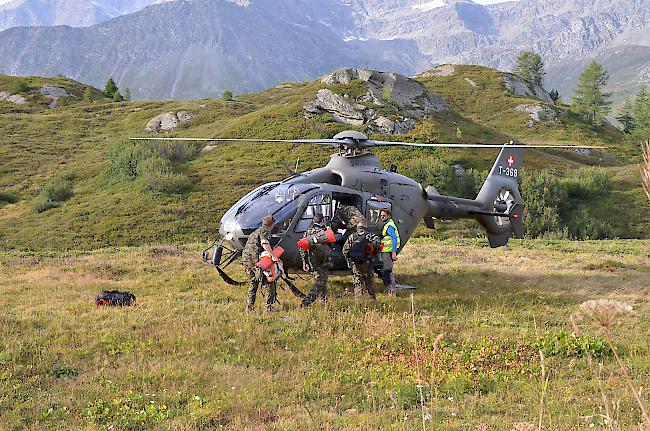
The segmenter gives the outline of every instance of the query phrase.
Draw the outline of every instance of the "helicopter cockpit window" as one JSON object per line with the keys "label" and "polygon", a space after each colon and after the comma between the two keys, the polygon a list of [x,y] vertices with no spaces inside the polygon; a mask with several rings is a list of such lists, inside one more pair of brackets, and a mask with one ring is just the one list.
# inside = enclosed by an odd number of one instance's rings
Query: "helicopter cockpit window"
{"label": "helicopter cockpit window", "polygon": [[274,216],[277,221],[277,231],[281,232],[287,229],[300,203],[299,196],[315,187],[311,185],[301,184],[272,184],[259,188],[257,192],[252,193],[239,203],[237,211],[235,214],[235,220],[239,223],[243,230],[253,230],[258,227],[263,217],[270,214]]}
{"label": "helicopter cockpit window", "polygon": [[326,194],[317,194],[311,198],[300,219],[296,225],[295,232],[304,232],[311,226],[313,218],[315,214],[323,214],[327,224],[330,224],[332,213],[332,203],[331,196]]}
{"label": "helicopter cockpit window", "polygon": [[388,202],[370,200],[367,203],[367,219],[370,224],[377,224],[381,223],[379,216],[381,210],[386,209],[391,210],[391,204]]}

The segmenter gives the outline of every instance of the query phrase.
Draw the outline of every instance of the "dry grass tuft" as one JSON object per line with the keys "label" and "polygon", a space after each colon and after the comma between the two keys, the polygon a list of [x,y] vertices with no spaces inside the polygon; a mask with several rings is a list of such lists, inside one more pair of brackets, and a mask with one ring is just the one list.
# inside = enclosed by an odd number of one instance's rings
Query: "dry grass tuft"
{"label": "dry grass tuft", "polygon": [[521,423],[516,423],[513,428],[512,431],[535,431],[539,428],[536,425],[530,422],[519,422]]}
{"label": "dry grass tuft", "polygon": [[633,314],[633,307],[620,301],[605,299],[598,299],[584,302],[580,306],[580,313],[576,316],[578,319],[583,318],[589,318],[600,327],[609,328],[616,323],[618,317],[627,314]]}

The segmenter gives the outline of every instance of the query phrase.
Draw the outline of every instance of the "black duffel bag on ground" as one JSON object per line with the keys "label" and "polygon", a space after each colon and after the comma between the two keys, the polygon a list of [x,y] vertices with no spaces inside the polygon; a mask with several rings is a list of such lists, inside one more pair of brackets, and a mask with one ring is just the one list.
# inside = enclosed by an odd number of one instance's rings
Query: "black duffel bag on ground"
{"label": "black duffel bag on ground", "polygon": [[99,306],[103,305],[108,306],[129,306],[135,304],[136,298],[133,294],[129,292],[113,291],[102,291],[96,298],[96,305]]}

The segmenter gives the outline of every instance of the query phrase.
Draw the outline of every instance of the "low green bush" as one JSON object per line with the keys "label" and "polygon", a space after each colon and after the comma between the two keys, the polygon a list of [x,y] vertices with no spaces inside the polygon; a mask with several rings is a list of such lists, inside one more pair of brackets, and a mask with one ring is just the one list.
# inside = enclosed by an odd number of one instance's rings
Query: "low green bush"
{"label": "low green bush", "polygon": [[58,202],[62,202],[68,200],[73,194],[72,185],[70,181],[62,178],[59,178],[45,185],[41,190],[41,196],[45,201]]}
{"label": "low green bush", "polygon": [[185,175],[179,174],[173,172],[171,163],[167,160],[161,157],[154,157],[143,161],[138,166],[138,177],[145,189],[166,193],[181,193],[187,189],[190,185],[189,181]]}
{"label": "low green bush", "polygon": [[19,200],[17,196],[10,192],[0,191],[0,203],[6,203],[13,204],[17,202]]}
{"label": "low green bush", "polygon": [[612,238],[618,236],[618,232],[614,231],[609,224],[602,222],[592,214],[593,208],[598,204],[598,200],[606,198],[612,190],[610,175],[605,170],[594,168],[581,168],[576,171],[572,177],[563,179],[559,178],[548,170],[521,176],[520,190],[526,206],[526,218],[525,222],[526,234],[531,237],[538,237],[562,239],[578,239],[582,240]]}
{"label": "low green bush", "polygon": [[421,158],[415,160],[406,166],[404,174],[414,179],[419,182],[424,186],[433,185],[441,194],[466,198],[475,198],[489,172],[485,171],[480,171],[473,169],[467,169],[462,176],[456,176],[453,164],[434,158]]}
{"label": "low green bush", "polygon": [[114,176],[120,179],[131,180],[135,180],[138,175],[138,164],[143,161],[156,156],[156,152],[151,146],[147,146],[140,143],[132,143],[128,141],[124,141],[111,147],[109,154],[109,158],[111,162],[109,173]]}
{"label": "low green bush", "polygon": [[181,193],[189,188],[190,182],[186,176],[175,172],[172,162],[183,163],[196,155],[196,148],[189,144],[181,142],[167,143],[141,143],[133,144],[128,141],[112,146],[109,157],[111,161],[110,174],[121,179],[140,182],[145,189],[165,193]]}
{"label": "low green bush", "polygon": [[45,184],[40,191],[38,200],[34,203],[33,207],[34,211],[40,213],[59,206],[63,202],[69,199],[73,196],[72,180],[70,179],[75,177],[68,173],[65,173]]}
{"label": "low green bush", "polygon": [[575,357],[582,357],[588,354],[595,358],[602,358],[614,354],[605,340],[599,338],[588,336],[578,336],[574,334],[570,334],[564,331],[556,333],[547,333],[539,337],[535,343],[533,343],[533,347],[543,352],[548,356]]}
{"label": "low green bush", "polygon": [[157,141],[152,144],[153,149],[159,153],[163,157],[173,163],[184,163],[194,158],[198,152],[196,146],[191,143],[180,141]]}
{"label": "low green bush", "polygon": [[60,206],[60,202],[54,202],[50,201],[42,200],[39,199],[32,207],[35,212],[40,213],[41,213],[50,209],[56,208]]}
{"label": "low green bush", "polygon": [[576,171],[573,177],[564,180],[563,185],[569,198],[588,199],[605,196],[609,194],[612,189],[610,181],[611,175],[603,169],[591,168],[581,168]]}
{"label": "low green bush", "polygon": [[24,81],[22,80],[16,80],[16,81],[12,83],[10,88],[10,92],[14,94],[21,93],[25,93],[29,91],[30,89],[29,85]]}

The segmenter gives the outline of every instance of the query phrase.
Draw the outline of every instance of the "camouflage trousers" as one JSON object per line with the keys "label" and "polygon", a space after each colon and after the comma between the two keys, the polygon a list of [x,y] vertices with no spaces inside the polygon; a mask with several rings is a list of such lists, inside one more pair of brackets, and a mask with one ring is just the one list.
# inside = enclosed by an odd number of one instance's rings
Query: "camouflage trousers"
{"label": "camouflage trousers", "polygon": [[355,299],[361,300],[365,291],[367,291],[370,298],[372,299],[376,299],[376,295],[374,281],[374,275],[369,262],[357,263],[352,262],[351,266],[354,288]]}
{"label": "camouflage trousers", "polygon": [[247,311],[253,311],[257,293],[261,283],[266,289],[267,293],[266,304],[269,310],[277,301],[276,282],[268,283],[261,269],[253,264],[245,262],[244,265],[249,281],[249,287],[247,297]]}
{"label": "camouflage trousers", "polygon": [[329,274],[328,269],[323,267],[315,267],[311,273],[311,274],[314,279],[314,283],[312,287],[307,294],[303,300],[301,306],[303,307],[307,307],[319,298],[326,300],[326,287],[327,281]]}

